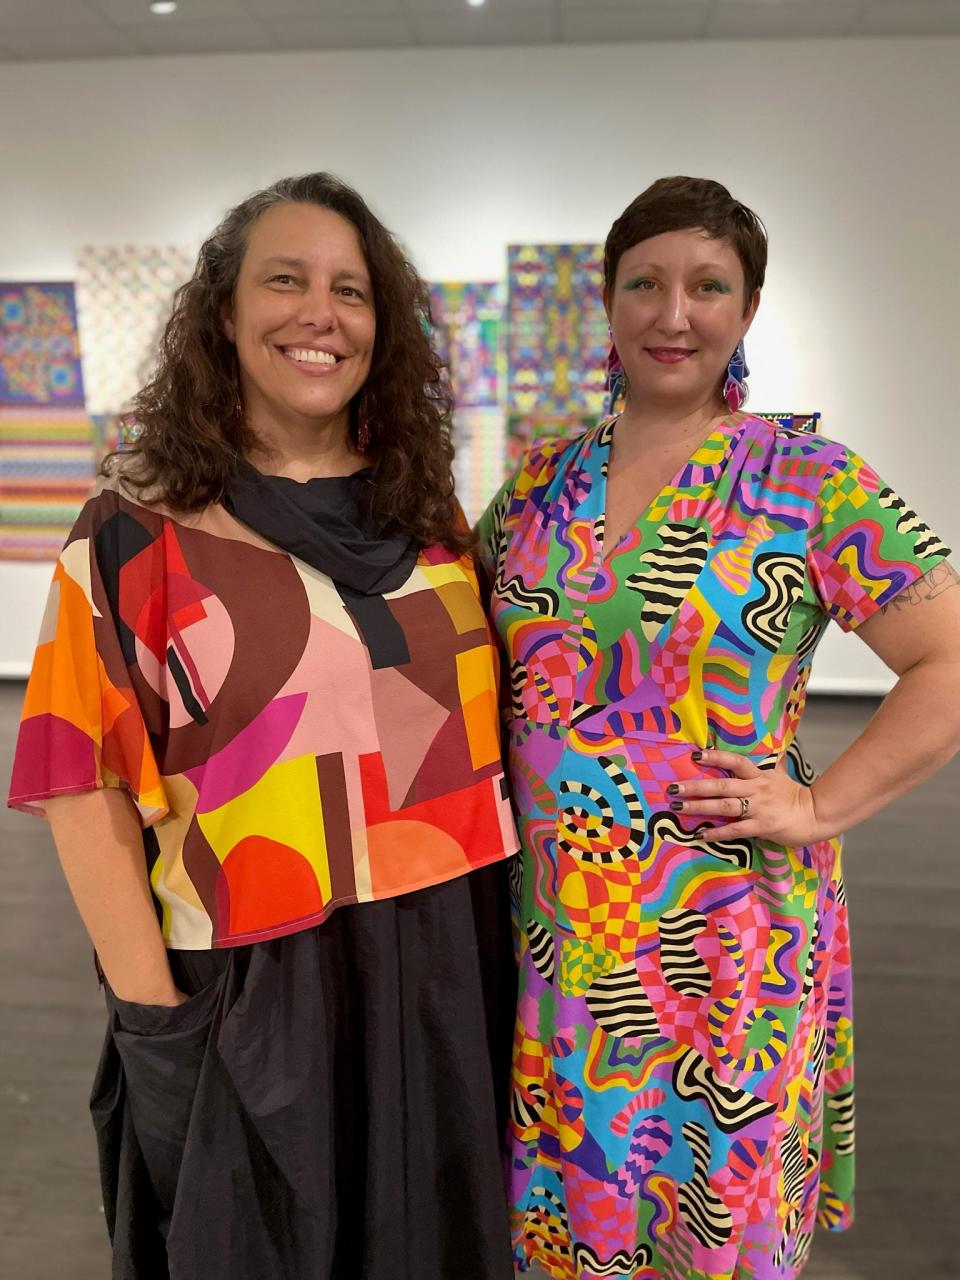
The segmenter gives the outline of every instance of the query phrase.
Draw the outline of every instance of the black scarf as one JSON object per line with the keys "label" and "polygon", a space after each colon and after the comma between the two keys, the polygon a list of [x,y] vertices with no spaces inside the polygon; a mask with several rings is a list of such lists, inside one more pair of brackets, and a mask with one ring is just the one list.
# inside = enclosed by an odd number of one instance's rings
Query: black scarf
{"label": "black scarf", "polygon": [[264,475],[244,460],[225,491],[223,506],[243,524],[277,546],[329,576],[335,583],[363,595],[378,595],[398,589],[407,580],[418,555],[417,543],[404,532],[384,533],[373,516],[374,476],[369,468],[344,477],[320,477],[301,482],[286,477]]}

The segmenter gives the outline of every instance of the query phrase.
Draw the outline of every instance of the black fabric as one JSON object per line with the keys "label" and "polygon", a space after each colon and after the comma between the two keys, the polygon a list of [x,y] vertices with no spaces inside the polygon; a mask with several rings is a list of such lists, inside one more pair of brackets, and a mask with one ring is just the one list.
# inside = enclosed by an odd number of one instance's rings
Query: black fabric
{"label": "black fabric", "polygon": [[377,669],[402,666],[410,662],[410,653],[403,628],[390,610],[389,603],[380,596],[366,596],[340,584],[338,593],[353,621],[368,651],[371,667]]}
{"label": "black fabric", "polygon": [[349,476],[315,478],[302,482],[279,476],[266,476],[244,461],[224,494],[223,505],[241,522],[267,540],[324,573],[338,583],[366,597],[396,590],[409,578],[418,554],[418,546],[406,533],[381,531],[373,515],[373,474],[368,468]]}
{"label": "black fabric", "polygon": [[450,882],[379,903],[342,907],[321,926],[271,942],[210,952],[170,952],[175,978],[191,999],[174,1009],[129,1004],[107,992],[109,1029],[91,1101],[100,1154],[104,1204],[113,1244],[113,1280],[505,1280],[512,1275],[500,1141],[505,1121],[515,988],[506,896],[506,862]]}

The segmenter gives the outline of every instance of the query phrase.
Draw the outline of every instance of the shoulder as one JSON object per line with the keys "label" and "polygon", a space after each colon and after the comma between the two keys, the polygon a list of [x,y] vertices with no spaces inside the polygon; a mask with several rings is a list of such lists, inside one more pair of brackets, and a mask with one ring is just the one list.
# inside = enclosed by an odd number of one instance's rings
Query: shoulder
{"label": "shoulder", "polygon": [[607,418],[573,436],[546,436],[535,441],[525,453],[515,471],[511,488],[513,498],[524,501],[534,492],[548,487],[557,479],[561,480],[572,468],[581,466],[585,456],[594,442],[605,442],[608,438],[615,419]]}
{"label": "shoulder", "polygon": [[804,487],[828,484],[840,477],[849,476],[856,481],[861,474],[868,487],[876,480],[876,474],[853,448],[824,434],[778,421],[751,415],[741,424],[745,433],[769,458],[771,468],[805,482]]}

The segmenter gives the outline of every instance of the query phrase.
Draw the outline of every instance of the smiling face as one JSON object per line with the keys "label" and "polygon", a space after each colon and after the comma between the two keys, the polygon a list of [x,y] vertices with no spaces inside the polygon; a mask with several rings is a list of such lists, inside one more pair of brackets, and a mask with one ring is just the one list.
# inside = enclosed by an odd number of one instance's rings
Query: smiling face
{"label": "smiling face", "polygon": [[351,222],[329,209],[312,204],[286,203],[269,208],[252,226],[231,304],[224,315],[224,331],[236,348],[245,416],[254,428],[275,435],[294,425],[332,426],[347,432],[350,402],[363,386],[370,371],[376,328],[372,283],[357,230]]}
{"label": "smiling face", "polygon": [[711,238],[701,229],[668,232],[642,241],[624,252],[618,263],[613,291],[605,300],[612,333],[628,382],[628,405],[635,402],[688,412],[716,401],[718,406],[728,361],[749,328],[759,303],[759,291],[746,300],[743,268],[735,249],[725,240]]}

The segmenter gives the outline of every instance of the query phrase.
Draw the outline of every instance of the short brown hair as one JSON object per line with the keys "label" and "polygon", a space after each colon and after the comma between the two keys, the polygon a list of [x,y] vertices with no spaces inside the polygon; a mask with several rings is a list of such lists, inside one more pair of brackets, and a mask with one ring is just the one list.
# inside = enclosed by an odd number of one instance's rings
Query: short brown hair
{"label": "short brown hair", "polygon": [[763,286],[767,260],[767,234],[762,222],[752,210],[733,198],[725,187],[713,180],[676,176],[659,179],[633,200],[611,227],[604,247],[604,284],[608,297],[614,287],[618,265],[623,253],[638,243],[666,232],[702,228],[711,238],[726,239],[735,250],[743,268],[746,288],[745,306],[749,305],[755,291]]}
{"label": "short brown hair", "polygon": [[[176,294],[173,310],[162,337],[155,374],[134,400],[132,419],[141,429],[133,448],[135,465],[124,469],[126,481],[180,511],[195,510],[221,498],[241,459],[257,441],[238,409],[239,373],[235,348],[224,333],[222,313],[234,292],[252,226],[267,210],[281,203],[310,203],[335,212],[355,226],[370,273],[376,311],[376,329],[371,368],[360,397],[372,444],[368,451],[375,478],[375,509],[383,525],[406,531],[422,545],[443,544],[459,552],[471,545],[454,498],[450,428],[452,403],[429,333],[429,299],[426,287],[394,239],[357,192],[330,174],[321,172],[282,180],[253,194],[229,211],[200,249],[193,276]],[[351,404],[351,430],[356,433],[359,404]],[[103,466],[108,475],[117,462],[109,457]]]}

